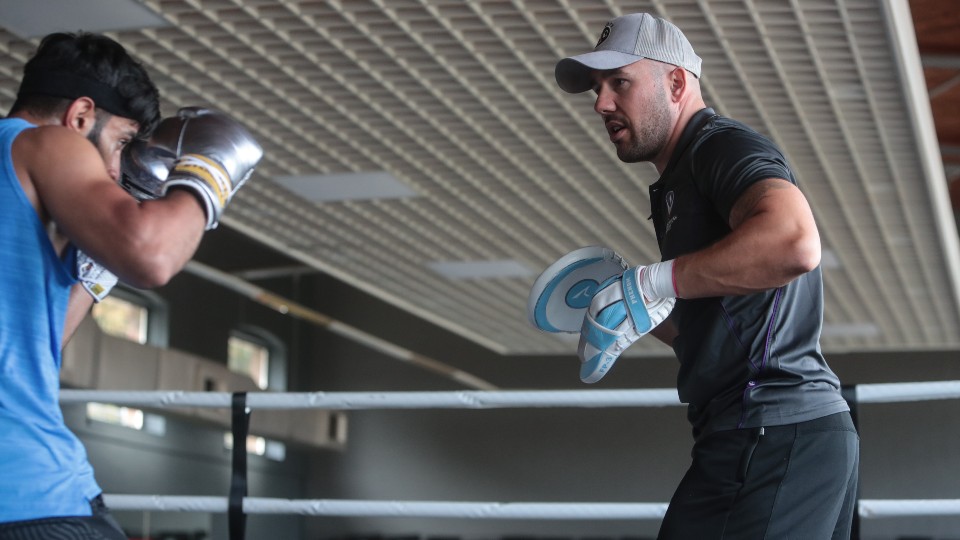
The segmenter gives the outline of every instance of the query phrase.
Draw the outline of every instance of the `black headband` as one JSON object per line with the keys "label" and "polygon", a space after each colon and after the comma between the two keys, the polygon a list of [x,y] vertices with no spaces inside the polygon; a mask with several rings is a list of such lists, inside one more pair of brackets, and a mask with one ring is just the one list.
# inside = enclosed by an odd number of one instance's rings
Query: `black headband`
{"label": "black headband", "polygon": [[136,120],[133,113],[126,107],[124,101],[114,87],[82,76],[78,74],[65,71],[49,71],[33,70],[25,73],[17,96],[42,95],[73,99],[81,97],[88,97],[93,100],[96,106],[105,110],[113,115]]}

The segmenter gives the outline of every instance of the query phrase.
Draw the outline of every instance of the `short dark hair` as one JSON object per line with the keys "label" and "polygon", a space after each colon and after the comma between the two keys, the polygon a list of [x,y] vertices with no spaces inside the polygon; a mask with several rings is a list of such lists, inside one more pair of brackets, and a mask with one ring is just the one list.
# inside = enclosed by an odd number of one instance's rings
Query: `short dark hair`
{"label": "short dark hair", "polygon": [[122,45],[110,38],[99,34],[81,32],[77,33],[53,33],[43,38],[36,52],[24,66],[24,76],[11,114],[22,110],[44,115],[63,111],[70,101],[85,96],[93,99],[97,107],[114,115],[132,119],[139,123],[141,136],[150,135],[160,121],[159,92],[144,67],[129,55]]}

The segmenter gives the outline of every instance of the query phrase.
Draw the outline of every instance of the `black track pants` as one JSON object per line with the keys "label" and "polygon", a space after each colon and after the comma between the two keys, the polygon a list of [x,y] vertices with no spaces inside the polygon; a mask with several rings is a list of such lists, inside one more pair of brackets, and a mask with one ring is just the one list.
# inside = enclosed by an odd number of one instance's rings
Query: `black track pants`
{"label": "black track pants", "polygon": [[658,540],[790,540],[845,540],[850,538],[858,485],[859,439],[849,413],[844,412],[797,424],[716,432],[697,442],[693,450],[693,461],[672,499],[660,530]]}

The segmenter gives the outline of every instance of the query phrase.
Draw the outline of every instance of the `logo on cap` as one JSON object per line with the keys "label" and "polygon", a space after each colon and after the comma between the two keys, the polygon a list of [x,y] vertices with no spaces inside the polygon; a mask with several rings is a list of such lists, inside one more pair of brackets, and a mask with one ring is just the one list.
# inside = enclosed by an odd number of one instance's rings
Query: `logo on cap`
{"label": "logo on cap", "polygon": [[599,40],[596,45],[595,48],[600,46],[609,36],[611,31],[612,23],[608,23],[604,28],[601,33]]}

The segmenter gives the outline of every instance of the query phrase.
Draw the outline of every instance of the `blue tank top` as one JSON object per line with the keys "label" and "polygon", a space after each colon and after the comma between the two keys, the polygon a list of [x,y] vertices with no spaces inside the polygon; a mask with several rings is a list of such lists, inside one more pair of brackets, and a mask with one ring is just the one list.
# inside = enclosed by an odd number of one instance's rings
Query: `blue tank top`
{"label": "blue tank top", "polygon": [[58,401],[62,338],[70,288],[75,282],[76,250],[70,245],[62,258],[57,255],[42,223],[23,191],[14,170],[11,153],[12,143],[22,131],[35,126],[21,119],[0,119],[0,232],[0,267],[4,275],[0,282],[0,522],[59,516],[90,516],[92,511],[88,501],[100,493],[82,443],[67,429]]}

